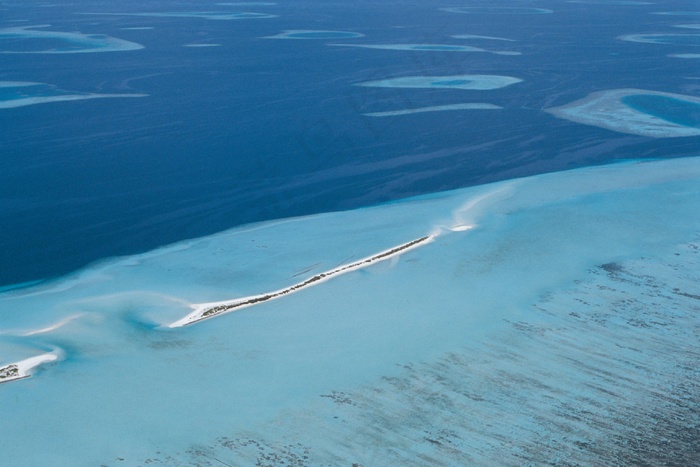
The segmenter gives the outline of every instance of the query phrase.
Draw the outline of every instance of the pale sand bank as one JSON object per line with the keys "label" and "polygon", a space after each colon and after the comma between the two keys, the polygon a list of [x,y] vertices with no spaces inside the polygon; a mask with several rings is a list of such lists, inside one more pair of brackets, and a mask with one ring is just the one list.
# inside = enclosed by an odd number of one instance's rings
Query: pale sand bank
{"label": "pale sand bank", "polygon": [[362,115],[373,117],[383,117],[405,115],[427,112],[452,111],[457,110],[495,110],[502,109],[502,107],[493,104],[485,103],[465,103],[461,104],[454,104],[437,106],[433,106],[401,110],[365,113]]}
{"label": "pale sand bank", "polygon": [[385,50],[412,51],[439,52],[477,52],[490,53],[498,55],[521,55],[521,52],[507,51],[493,51],[477,47],[457,45],[435,44],[329,44],[329,46],[350,47]]}
{"label": "pale sand bank", "polygon": [[305,40],[346,39],[364,37],[364,34],[348,31],[326,30],[286,30],[276,35],[263,37],[266,39],[284,39]]}
{"label": "pale sand bank", "polygon": [[0,109],[4,109],[15,108],[24,106],[56,102],[78,101],[79,100],[106,98],[122,98],[147,97],[147,94],[76,94],[74,95],[63,95],[43,97],[29,97],[5,101],[0,101]]}
{"label": "pale sand bank", "polygon": [[412,76],[387,79],[356,83],[355,86],[372,87],[405,88],[447,88],[469,90],[492,90],[508,86],[517,83],[524,81],[515,77],[495,75],[474,75],[466,74],[464,75],[434,76]]}

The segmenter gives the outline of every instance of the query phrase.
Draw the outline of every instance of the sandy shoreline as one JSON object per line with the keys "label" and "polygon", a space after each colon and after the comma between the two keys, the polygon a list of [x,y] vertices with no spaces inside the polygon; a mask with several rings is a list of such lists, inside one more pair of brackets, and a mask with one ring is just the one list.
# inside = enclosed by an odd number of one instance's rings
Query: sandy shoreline
{"label": "sandy shoreline", "polygon": [[0,368],[0,384],[27,378],[31,377],[31,370],[45,363],[57,360],[59,356],[53,353],[46,353],[4,366]]}

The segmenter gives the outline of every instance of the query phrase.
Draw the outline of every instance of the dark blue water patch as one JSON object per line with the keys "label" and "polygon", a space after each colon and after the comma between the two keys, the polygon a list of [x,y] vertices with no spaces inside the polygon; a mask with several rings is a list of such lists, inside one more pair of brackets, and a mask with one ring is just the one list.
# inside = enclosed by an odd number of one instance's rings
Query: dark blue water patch
{"label": "dark blue water patch", "polygon": [[625,96],[621,99],[623,103],[638,111],[643,112],[673,123],[689,127],[700,128],[700,103],[687,101],[671,97],[661,95],[641,94]]}

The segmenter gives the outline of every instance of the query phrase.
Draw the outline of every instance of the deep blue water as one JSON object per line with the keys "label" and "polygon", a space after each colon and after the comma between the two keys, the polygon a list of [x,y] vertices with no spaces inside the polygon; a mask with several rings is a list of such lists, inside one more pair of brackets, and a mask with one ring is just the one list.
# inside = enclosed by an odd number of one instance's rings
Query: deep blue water
{"label": "deep blue water", "polygon": [[[0,80],[43,82],[66,91],[84,93],[146,93],[150,97],[138,99],[100,99],[0,109],[0,285],[60,275],[106,257],[136,253],[187,238],[197,237],[249,222],[372,205],[411,196],[516,177],[626,159],[680,157],[697,154],[697,138],[648,139],[556,119],[541,110],[605,89],[630,87],[699,95],[698,73],[690,61],[671,58],[666,54],[688,50],[664,45],[632,43],[614,39],[619,35],[665,32],[682,18],[648,14],[660,10],[658,5],[610,5],[541,1],[531,7],[553,9],[554,14],[461,14],[439,10],[455,6],[453,2],[371,1],[327,2],[291,1],[269,6],[226,7],[200,3],[82,2],[38,8],[38,2],[0,2],[0,27],[51,24],[46,30],[108,35],[142,44],[145,49],[120,52],[52,55],[36,54],[0,54]],[[296,29],[360,32],[366,36],[344,40],[369,44],[391,43],[465,45],[502,50],[504,45],[485,40],[451,39],[450,35],[471,34],[516,39],[507,46],[521,56],[423,51],[396,51],[327,46],[325,40],[272,40],[263,38]],[[525,81],[494,91],[368,88],[351,85],[363,81],[420,75],[468,74],[505,74]],[[83,15],[79,13],[215,11],[274,13],[278,18],[219,21],[194,18]],[[496,112],[432,112],[386,119],[367,118],[362,113],[451,104],[457,102],[488,102],[505,108]],[[662,11],[693,10],[693,2],[665,2]],[[221,47],[185,48],[192,42],[219,43]],[[14,50],[23,46],[14,39],[0,47]],[[36,50],[37,43],[26,42],[26,50]],[[123,29],[153,26],[149,31]]]}

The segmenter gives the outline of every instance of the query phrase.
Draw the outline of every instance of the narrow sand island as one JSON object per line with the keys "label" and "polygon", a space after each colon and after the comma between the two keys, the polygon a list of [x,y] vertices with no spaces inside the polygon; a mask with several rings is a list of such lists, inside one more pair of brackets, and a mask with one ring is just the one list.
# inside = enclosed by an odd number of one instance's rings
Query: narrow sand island
{"label": "narrow sand island", "polygon": [[52,352],[29,358],[15,363],[0,367],[0,384],[30,377],[33,369],[45,363],[57,360],[58,356]]}
{"label": "narrow sand island", "polygon": [[[438,234],[432,234],[378,253],[370,257],[315,275],[310,278],[286,288],[273,292],[225,301],[192,305],[195,311],[168,326],[172,328],[187,326],[206,319],[247,307],[255,305],[287,295],[328,280],[332,277],[363,268],[377,262],[383,261],[402,254],[410,250],[431,242]],[[465,227],[458,230],[466,230]]]}

